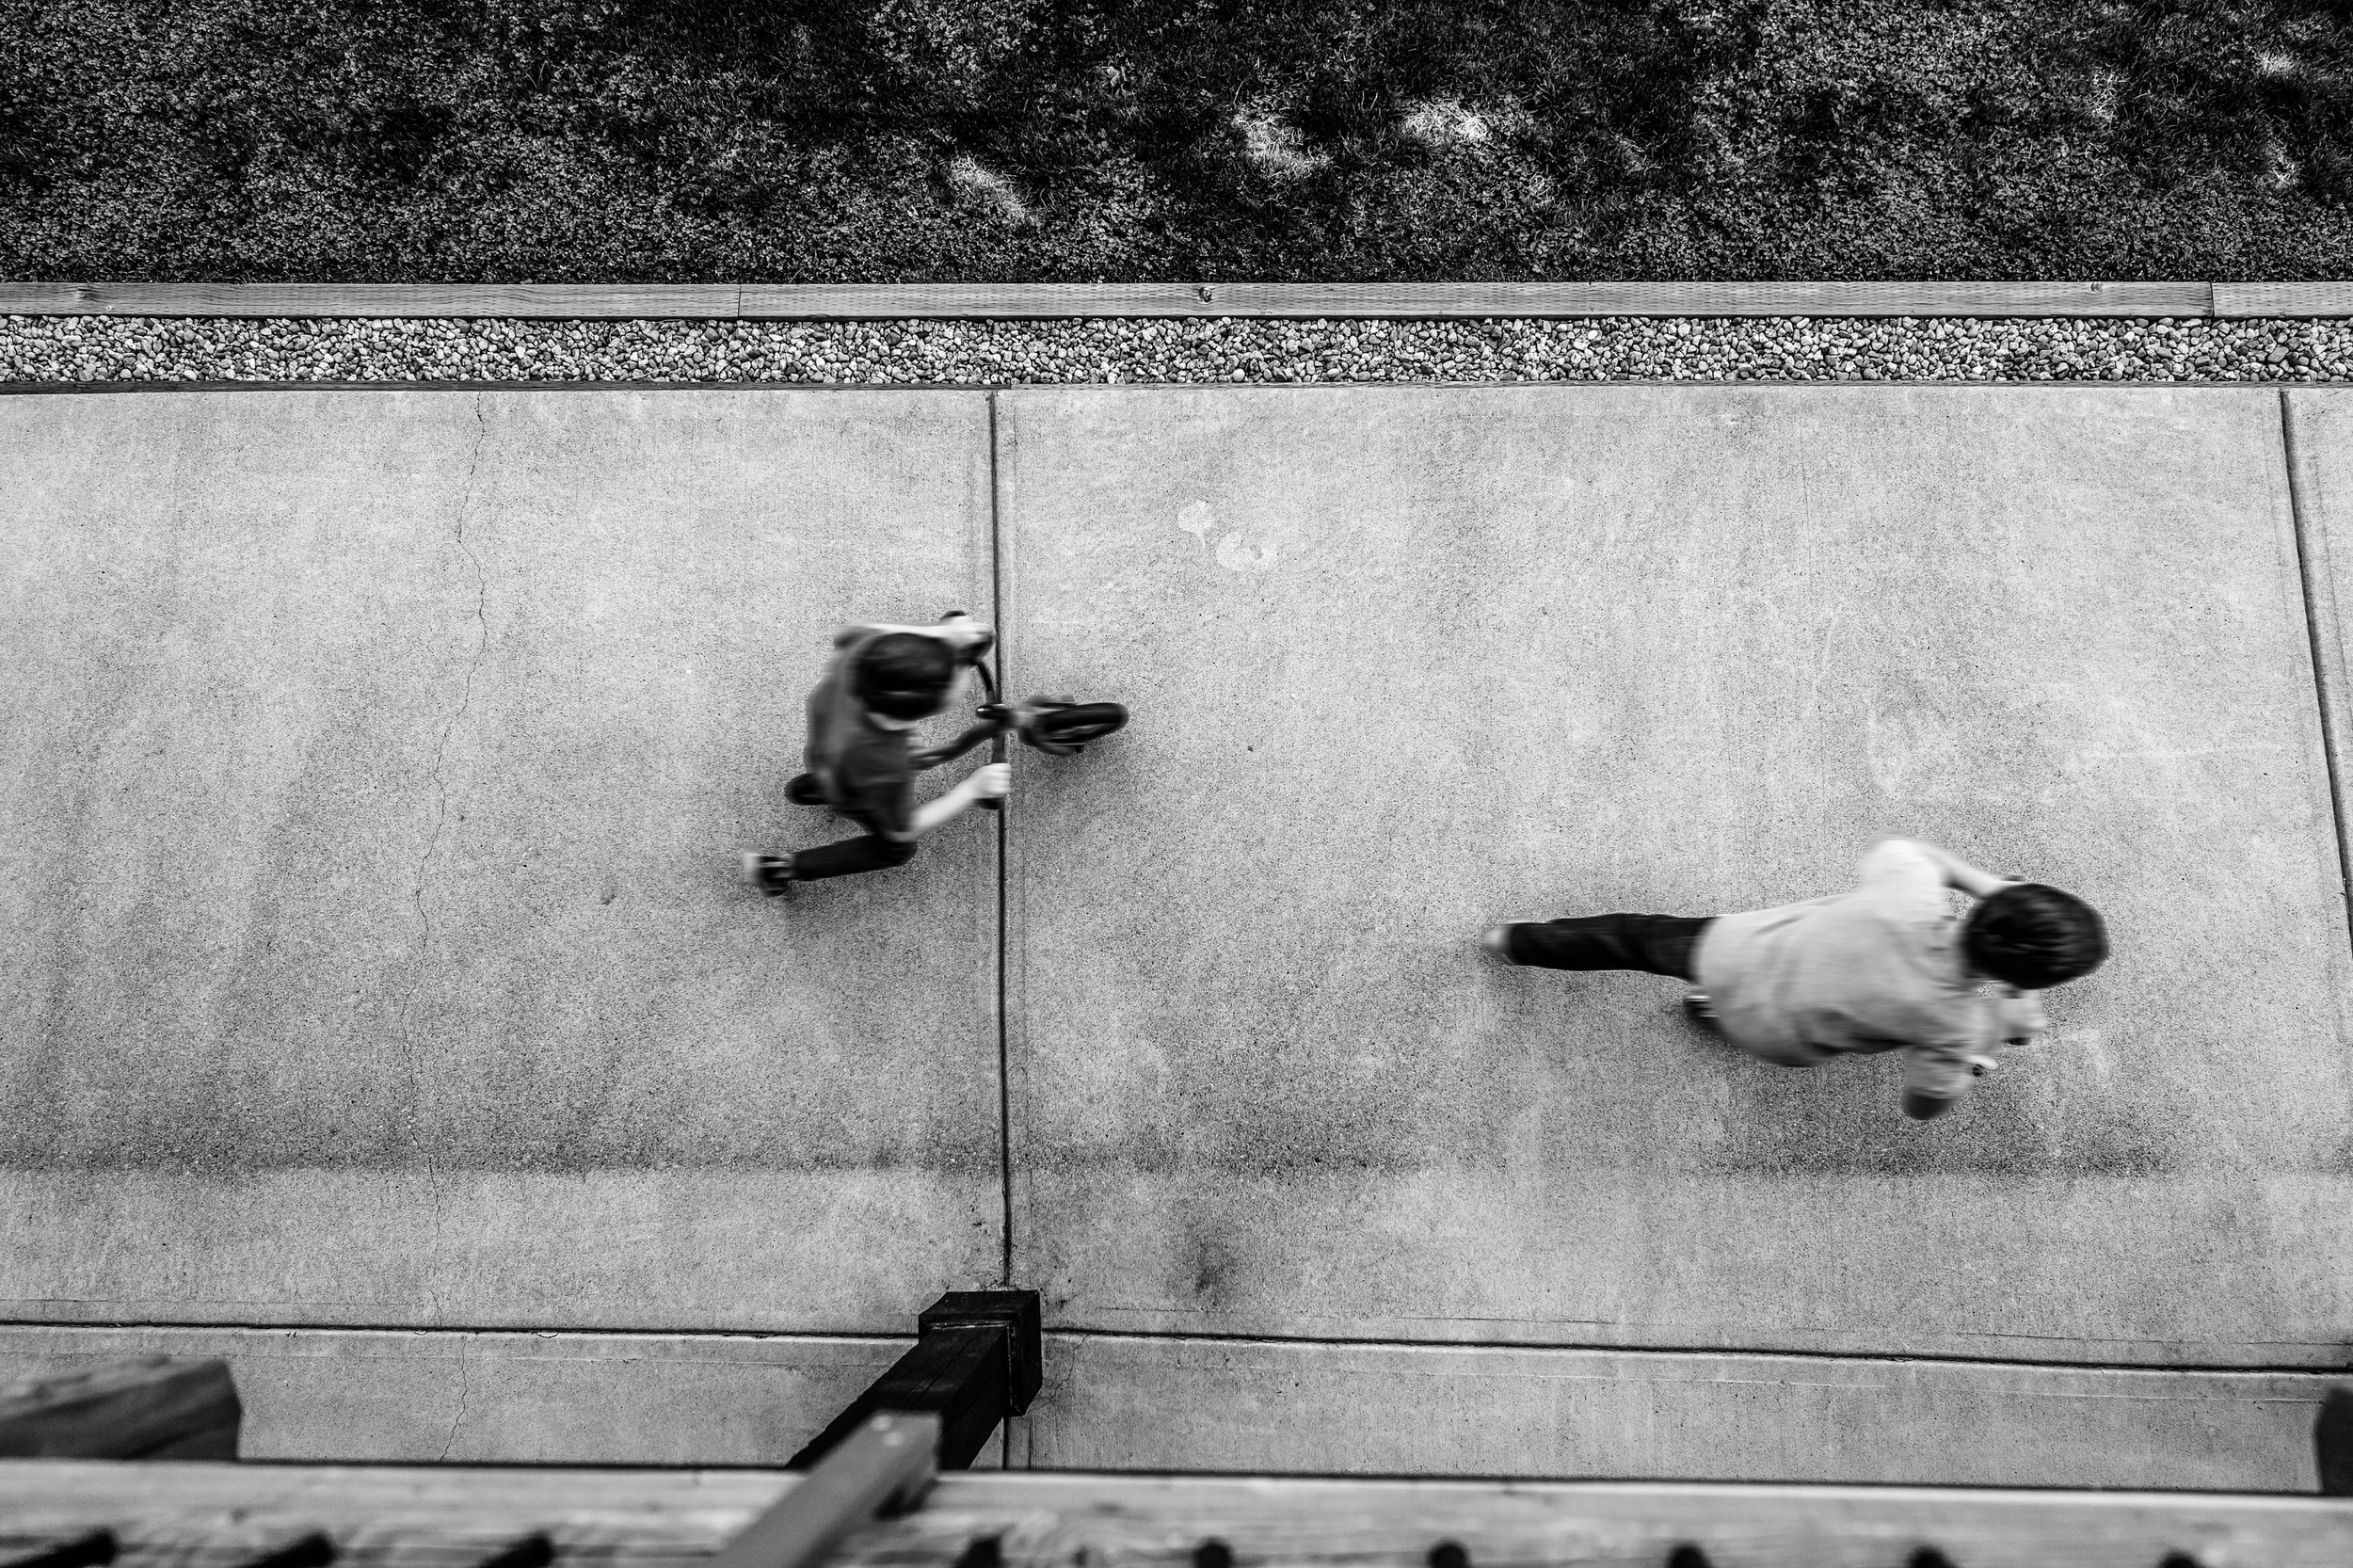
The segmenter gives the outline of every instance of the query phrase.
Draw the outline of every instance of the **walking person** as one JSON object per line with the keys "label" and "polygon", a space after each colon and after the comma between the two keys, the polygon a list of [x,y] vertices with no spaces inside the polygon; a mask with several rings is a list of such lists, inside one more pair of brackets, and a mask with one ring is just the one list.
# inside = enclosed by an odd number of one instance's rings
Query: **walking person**
{"label": "walking person", "polygon": [[[1993,1064],[1997,1045],[2026,1043],[2047,1029],[2039,993],[2093,971],[2108,953],[2104,924],[2090,905],[2059,888],[1992,875],[1924,841],[1890,838],[1864,856],[1853,891],[1762,910],[1712,917],[1611,914],[1493,925],[1482,938],[1487,951],[1514,965],[1571,970],[1626,969],[1670,976],[1695,985],[1684,1000],[1690,1016],[1748,1053],[1781,1065],[1810,1068],[1849,1055],[1904,1053],[1902,1111],[1926,1120],[1948,1111]],[[1947,888],[1978,901],[1957,921],[1947,910]]]}

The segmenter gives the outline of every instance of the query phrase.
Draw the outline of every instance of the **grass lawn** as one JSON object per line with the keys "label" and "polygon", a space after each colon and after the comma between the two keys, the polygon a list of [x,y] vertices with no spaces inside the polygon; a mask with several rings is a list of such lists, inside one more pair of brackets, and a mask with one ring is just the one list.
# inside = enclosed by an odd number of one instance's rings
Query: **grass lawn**
{"label": "grass lawn", "polygon": [[0,276],[11,279],[423,281],[2022,278],[2343,279],[2353,276],[2353,5],[2308,0],[1849,3],[1846,0],[1460,0],[1077,3],[920,0],[757,5],[708,0],[0,0]]}

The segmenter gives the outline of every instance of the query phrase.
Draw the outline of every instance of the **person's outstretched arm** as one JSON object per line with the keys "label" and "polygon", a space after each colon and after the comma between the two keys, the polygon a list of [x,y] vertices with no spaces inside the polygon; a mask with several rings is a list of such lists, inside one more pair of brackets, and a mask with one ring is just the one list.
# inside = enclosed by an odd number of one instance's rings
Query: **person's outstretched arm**
{"label": "person's outstretched arm", "polygon": [[1920,854],[1937,866],[1947,886],[1977,898],[1984,898],[2002,888],[2014,885],[2017,879],[2002,877],[1977,869],[1939,847],[1921,840],[1890,840],[1883,843],[1901,844]]}

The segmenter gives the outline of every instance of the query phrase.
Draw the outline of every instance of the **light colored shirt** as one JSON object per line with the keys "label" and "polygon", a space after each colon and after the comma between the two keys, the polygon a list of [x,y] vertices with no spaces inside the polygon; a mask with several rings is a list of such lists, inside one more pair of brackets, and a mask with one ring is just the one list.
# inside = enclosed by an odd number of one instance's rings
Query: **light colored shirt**
{"label": "light colored shirt", "polygon": [[1904,1051],[1904,1090],[1934,1098],[1956,1099],[1975,1081],[1971,1060],[1993,1048],[2000,1026],[1995,1000],[1980,994],[1958,950],[1959,926],[1948,911],[1944,869],[1909,840],[1891,840],[1873,846],[1859,867],[1859,887],[1852,892],[1713,920],[1702,937],[1694,966],[1724,1037],[1755,1056],[1789,1066],[1816,1065],[1837,1055]]}

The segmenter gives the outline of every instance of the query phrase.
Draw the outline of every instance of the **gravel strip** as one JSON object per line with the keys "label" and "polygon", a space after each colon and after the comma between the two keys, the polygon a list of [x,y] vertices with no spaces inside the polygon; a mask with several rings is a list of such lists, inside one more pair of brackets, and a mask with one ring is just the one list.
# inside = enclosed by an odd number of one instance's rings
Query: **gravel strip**
{"label": "gravel strip", "polygon": [[0,383],[402,381],[681,381],[856,384],[1282,383],[1603,381],[2325,382],[2353,379],[2353,320],[2166,318],[1657,318],[1305,321],[1233,318],[800,322],[0,316]]}

